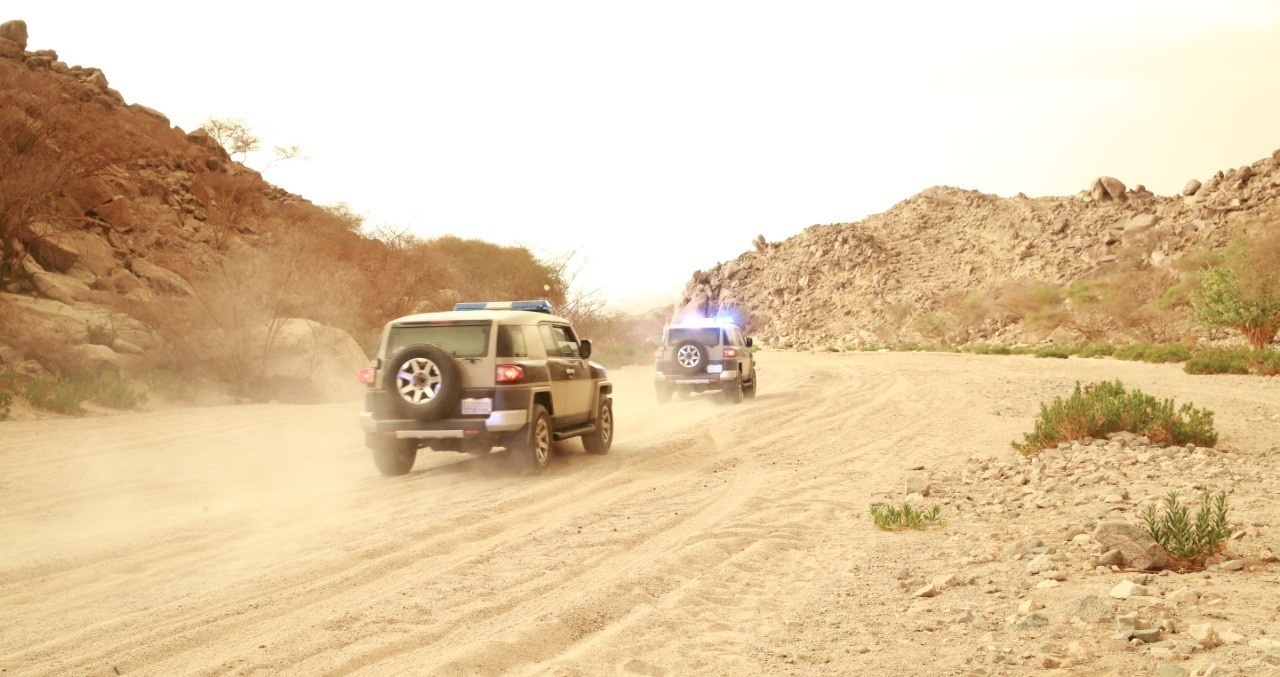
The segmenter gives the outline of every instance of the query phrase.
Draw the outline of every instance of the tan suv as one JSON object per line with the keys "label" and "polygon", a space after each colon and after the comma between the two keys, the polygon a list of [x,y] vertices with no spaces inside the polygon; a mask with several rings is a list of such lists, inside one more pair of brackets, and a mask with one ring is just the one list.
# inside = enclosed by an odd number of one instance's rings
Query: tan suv
{"label": "tan suv", "polygon": [[579,436],[587,453],[606,454],[613,439],[612,388],[604,366],[591,362],[592,342],[579,338],[568,320],[551,314],[551,305],[544,300],[456,304],[453,311],[415,314],[386,323],[370,367],[361,371],[360,380],[366,384],[365,409],[359,419],[377,468],[385,475],[404,475],[412,469],[419,448],[485,454],[500,446],[510,450],[513,461],[526,471],[537,472],[548,466],[553,442]]}
{"label": "tan suv", "polygon": [[659,347],[655,350],[655,366],[654,377],[656,396],[660,403],[668,403],[674,393],[682,396],[709,391],[718,391],[726,402],[737,403],[744,397],[751,398],[756,395],[758,375],[752,351],[752,339],[744,336],[739,326],[723,320],[705,319],[671,324],[664,328]]}

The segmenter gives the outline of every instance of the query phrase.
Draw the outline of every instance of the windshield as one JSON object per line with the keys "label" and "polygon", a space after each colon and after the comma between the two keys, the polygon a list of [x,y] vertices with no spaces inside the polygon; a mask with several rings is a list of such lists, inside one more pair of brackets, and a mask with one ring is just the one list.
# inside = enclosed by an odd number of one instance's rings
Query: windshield
{"label": "windshield", "polygon": [[667,342],[668,345],[673,345],[687,339],[693,339],[704,345],[713,346],[720,344],[719,336],[720,332],[720,328],[716,327],[707,327],[705,328],[671,328],[668,333]]}
{"label": "windshield", "polygon": [[392,327],[389,334],[386,355],[390,357],[409,345],[424,343],[437,345],[454,357],[481,357],[488,354],[489,338],[492,322],[466,322],[445,324],[401,325]]}

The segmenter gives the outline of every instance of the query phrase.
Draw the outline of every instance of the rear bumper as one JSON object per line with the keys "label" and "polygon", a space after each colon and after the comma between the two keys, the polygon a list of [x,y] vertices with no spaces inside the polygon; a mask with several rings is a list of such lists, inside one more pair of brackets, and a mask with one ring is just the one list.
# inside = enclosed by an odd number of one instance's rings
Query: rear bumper
{"label": "rear bumper", "polygon": [[680,385],[701,385],[705,387],[718,387],[727,382],[731,382],[738,379],[740,372],[736,370],[729,370],[716,374],[680,375],[655,372],[654,377],[655,384]]}
{"label": "rear bumper", "polygon": [[359,414],[360,427],[367,433],[392,436],[402,439],[443,439],[456,438],[461,439],[492,434],[505,434],[519,430],[528,423],[528,412],[524,410],[499,410],[491,413],[485,418],[445,419],[424,422],[412,419],[376,419],[371,411]]}

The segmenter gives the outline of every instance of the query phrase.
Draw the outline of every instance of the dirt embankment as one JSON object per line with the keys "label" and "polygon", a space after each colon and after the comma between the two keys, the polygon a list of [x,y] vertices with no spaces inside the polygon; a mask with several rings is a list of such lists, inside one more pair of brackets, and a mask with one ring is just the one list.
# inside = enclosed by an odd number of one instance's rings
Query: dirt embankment
{"label": "dirt embankment", "polygon": [[[426,453],[406,478],[381,478],[362,448],[354,404],[232,406],[85,419],[0,423],[0,537],[6,553],[0,572],[0,669],[7,675],[644,675],[1093,674],[1268,674],[1280,663],[1274,561],[1280,398],[1275,379],[1188,376],[1174,366],[1098,360],[903,353],[824,355],[763,352],[759,398],[731,407],[704,397],[657,406],[645,368],[615,370],[618,437],[609,456],[592,458],[568,442],[545,476],[513,477],[502,458]],[[1097,450],[1064,452],[1031,463],[1008,446],[1030,429],[1040,404],[1084,381],[1115,379],[1154,395],[1213,409],[1222,438],[1217,449],[1169,454],[1119,449],[1114,464]],[[1194,574],[1144,575],[1098,566],[1087,532],[1100,517],[1137,520],[1139,507],[1165,490],[1227,489],[1240,534],[1228,548],[1232,565]],[[867,514],[872,502],[902,501],[909,487],[942,506],[945,527],[919,532],[879,532]],[[1144,587],[1124,600],[1111,593],[1125,581]],[[1141,641],[1133,637],[1134,624],[1159,628]]]}

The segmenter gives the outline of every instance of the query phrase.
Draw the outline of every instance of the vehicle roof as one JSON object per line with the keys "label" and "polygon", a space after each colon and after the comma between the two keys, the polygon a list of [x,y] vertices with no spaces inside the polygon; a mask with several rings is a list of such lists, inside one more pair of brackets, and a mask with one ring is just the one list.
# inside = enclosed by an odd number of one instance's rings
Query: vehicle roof
{"label": "vehicle roof", "polygon": [[697,320],[699,321],[694,321],[678,322],[667,325],[667,329],[673,329],[677,328],[681,329],[722,328],[736,328],[740,329],[739,325],[725,321]]}
{"label": "vehicle roof", "polygon": [[572,324],[567,320],[558,316],[541,312],[517,310],[465,310],[463,311],[445,311],[415,314],[400,317],[393,320],[389,324],[409,324],[429,322],[450,322],[484,320],[491,320],[509,324],[536,324],[543,321],[551,321],[564,324]]}

